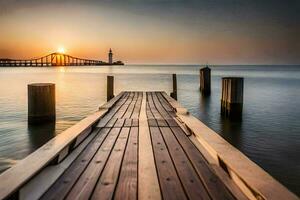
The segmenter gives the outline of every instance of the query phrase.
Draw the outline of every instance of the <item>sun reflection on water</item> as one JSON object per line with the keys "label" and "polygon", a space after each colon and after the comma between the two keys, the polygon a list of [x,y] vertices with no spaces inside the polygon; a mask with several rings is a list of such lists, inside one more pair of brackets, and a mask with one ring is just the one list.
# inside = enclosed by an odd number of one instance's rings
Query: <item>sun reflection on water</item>
{"label": "sun reflection on water", "polygon": [[65,68],[66,67],[61,67],[60,66],[59,71],[63,73],[66,71]]}

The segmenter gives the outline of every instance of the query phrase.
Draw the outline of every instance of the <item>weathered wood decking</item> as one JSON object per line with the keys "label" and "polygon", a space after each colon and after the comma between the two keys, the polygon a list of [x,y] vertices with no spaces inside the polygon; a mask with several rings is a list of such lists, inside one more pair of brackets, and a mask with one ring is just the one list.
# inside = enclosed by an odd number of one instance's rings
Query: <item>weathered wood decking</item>
{"label": "weathered wood decking", "polygon": [[[67,137],[50,141],[51,145],[46,145],[17,165],[0,176],[0,180],[5,182],[0,183],[0,199],[6,197],[17,197],[21,199],[128,199],[221,199],[267,199],[268,196],[243,182],[239,184],[238,180],[247,181],[240,177],[235,181],[229,176],[239,176],[229,169],[224,170],[225,161],[221,161],[218,155],[209,156],[209,151],[205,150],[210,148],[198,142],[190,126],[185,126],[183,114],[187,112],[175,101],[162,92],[123,92],[101,108],[99,112],[91,117],[89,123],[86,121],[77,127],[79,131],[71,137]],[[30,169],[24,175],[13,180],[13,175],[21,172],[22,164],[24,165],[29,162],[36,162],[34,171]],[[297,198],[274,180],[270,180],[271,187],[284,191],[284,195],[289,199]],[[35,156],[42,156],[43,150],[46,158],[40,162]],[[56,145],[56,150],[51,148]],[[25,171],[27,166],[23,166]],[[49,148],[51,152],[47,152]]]}
{"label": "weathered wood decking", "polygon": [[[117,199],[137,199],[138,195],[139,183],[144,184],[142,190],[147,190],[153,186],[151,193],[143,193],[147,196],[141,196],[141,199],[153,196],[157,198],[172,199],[212,199],[234,199],[221,181],[212,172],[202,155],[181,129],[173,118],[175,114],[172,108],[160,93],[147,93],[144,99],[148,101],[143,103],[143,92],[132,92],[130,93],[125,93],[113,108],[100,121],[95,129],[99,131],[97,135],[64,173],[49,189],[40,199],[108,199],[112,198]],[[141,108],[147,115],[147,119],[149,127],[141,127],[139,133],[139,121]],[[141,169],[139,174],[139,160],[154,159],[150,165],[140,166],[141,167],[153,168],[145,172]],[[147,173],[152,178],[155,185],[150,185],[147,179],[142,179],[138,176],[146,177],[142,173]],[[146,142],[153,147],[147,149],[140,145],[140,139]],[[139,152],[144,153],[153,154],[146,157],[138,156]],[[146,139],[144,136],[139,137],[139,134],[150,134]],[[144,129],[150,129],[150,132],[145,131]]]}

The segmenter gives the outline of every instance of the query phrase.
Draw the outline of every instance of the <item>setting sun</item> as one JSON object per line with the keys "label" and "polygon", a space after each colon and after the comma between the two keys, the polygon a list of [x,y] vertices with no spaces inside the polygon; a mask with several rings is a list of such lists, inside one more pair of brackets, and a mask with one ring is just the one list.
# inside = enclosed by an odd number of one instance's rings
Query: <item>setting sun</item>
{"label": "setting sun", "polygon": [[59,53],[60,53],[64,54],[65,52],[65,51],[64,47],[59,47],[57,51]]}

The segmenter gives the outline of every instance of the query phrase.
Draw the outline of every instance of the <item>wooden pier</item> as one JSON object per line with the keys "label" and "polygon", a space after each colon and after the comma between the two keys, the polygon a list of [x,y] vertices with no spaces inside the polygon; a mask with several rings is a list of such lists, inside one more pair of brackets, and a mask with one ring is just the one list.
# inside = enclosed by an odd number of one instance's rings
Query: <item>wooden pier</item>
{"label": "wooden pier", "polygon": [[176,101],[163,92],[122,92],[107,103],[100,107],[98,111],[60,134],[17,164],[0,175],[0,199],[8,198],[19,199],[121,199],[218,199],[299,199],[240,152],[225,141],[217,134],[191,115]]}

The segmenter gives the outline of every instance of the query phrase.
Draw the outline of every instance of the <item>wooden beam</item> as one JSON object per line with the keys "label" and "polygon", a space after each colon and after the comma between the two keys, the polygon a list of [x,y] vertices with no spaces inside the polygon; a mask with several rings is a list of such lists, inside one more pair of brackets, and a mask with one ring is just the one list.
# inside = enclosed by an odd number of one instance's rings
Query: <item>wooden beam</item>
{"label": "wooden beam", "polygon": [[114,77],[112,76],[107,76],[107,101],[108,101],[114,97]]}
{"label": "wooden beam", "polygon": [[222,78],[222,89],[221,110],[221,114],[226,117],[229,117],[235,119],[239,119],[242,117],[243,103],[243,91],[244,79],[240,77],[226,77]]}
{"label": "wooden beam", "polygon": [[56,118],[55,99],[55,84],[51,83],[34,83],[32,84],[28,84],[28,123],[33,124],[40,124],[46,122],[54,122]]}
{"label": "wooden beam", "polygon": [[176,100],[177,100],[177,75],[176,74],[172,74],[173,92],[169,95]]}
{"label": "wooden beam", "polygon": [[[9,196],[18,191],[21,186],[22,186],[41,170],[49,163],[57,157],[60,153],[63,150],[75,140],[79,136],[92,126],[105,114],[106,114],[109,108],[104,108],[106,109],[101,109],[93,114],[85,118],[73,126],[64,131],[49,141],[41,147],[11,168],[7,170],[0,175],[0,199],[3,199]],[[116,102],[116,99],[112,99],[112,101]],[[120,96],[115,97],[120,99]]]}
{"label": "wooden beam", "polygon": [[211,69],[209,67],[205,67],[200,69],[200,90],[203,95],[209,95],[211,92]]}
{"label": "wooden beam", "polygon": [[97,134],[98,133],[97,129],[85,139],[70,155],[60,163],[56,165],[51,165],[46,168],[39,173],[38,175],[33,178],[20,189],[20,199],[23,200],[28,200],[39,199],[49,188],[64,172],[72,163],[84,149],[89,143]]}
{"label": "wooden beam", "polygon": [[222,161],[228,171],[231,178],[247,196],[251,199],[254,197],[257,199],[270,199],[279,200],[284,199],[295,200],[299,198],[292,193],[286,188],[282,185],[266,172],[253,162],[241,152],[231,145],[220,136],[196,118],[191,115],[185,115],[179,114],[178,116],[193,133],[201,144],[212,156],[218,162]]}
{"label": "wooden beam", "polygon": [[139,150],[138,157],[139,155],[138,176],[138,195],[139,199],[143,200],[147,199],[148,200],[157,200],[161,199],[161,197],[157,174],[153,155],[153,151],[151,141],[146,112],[146,94],[144,91],[143,96],[142,103],[139,122]]}

